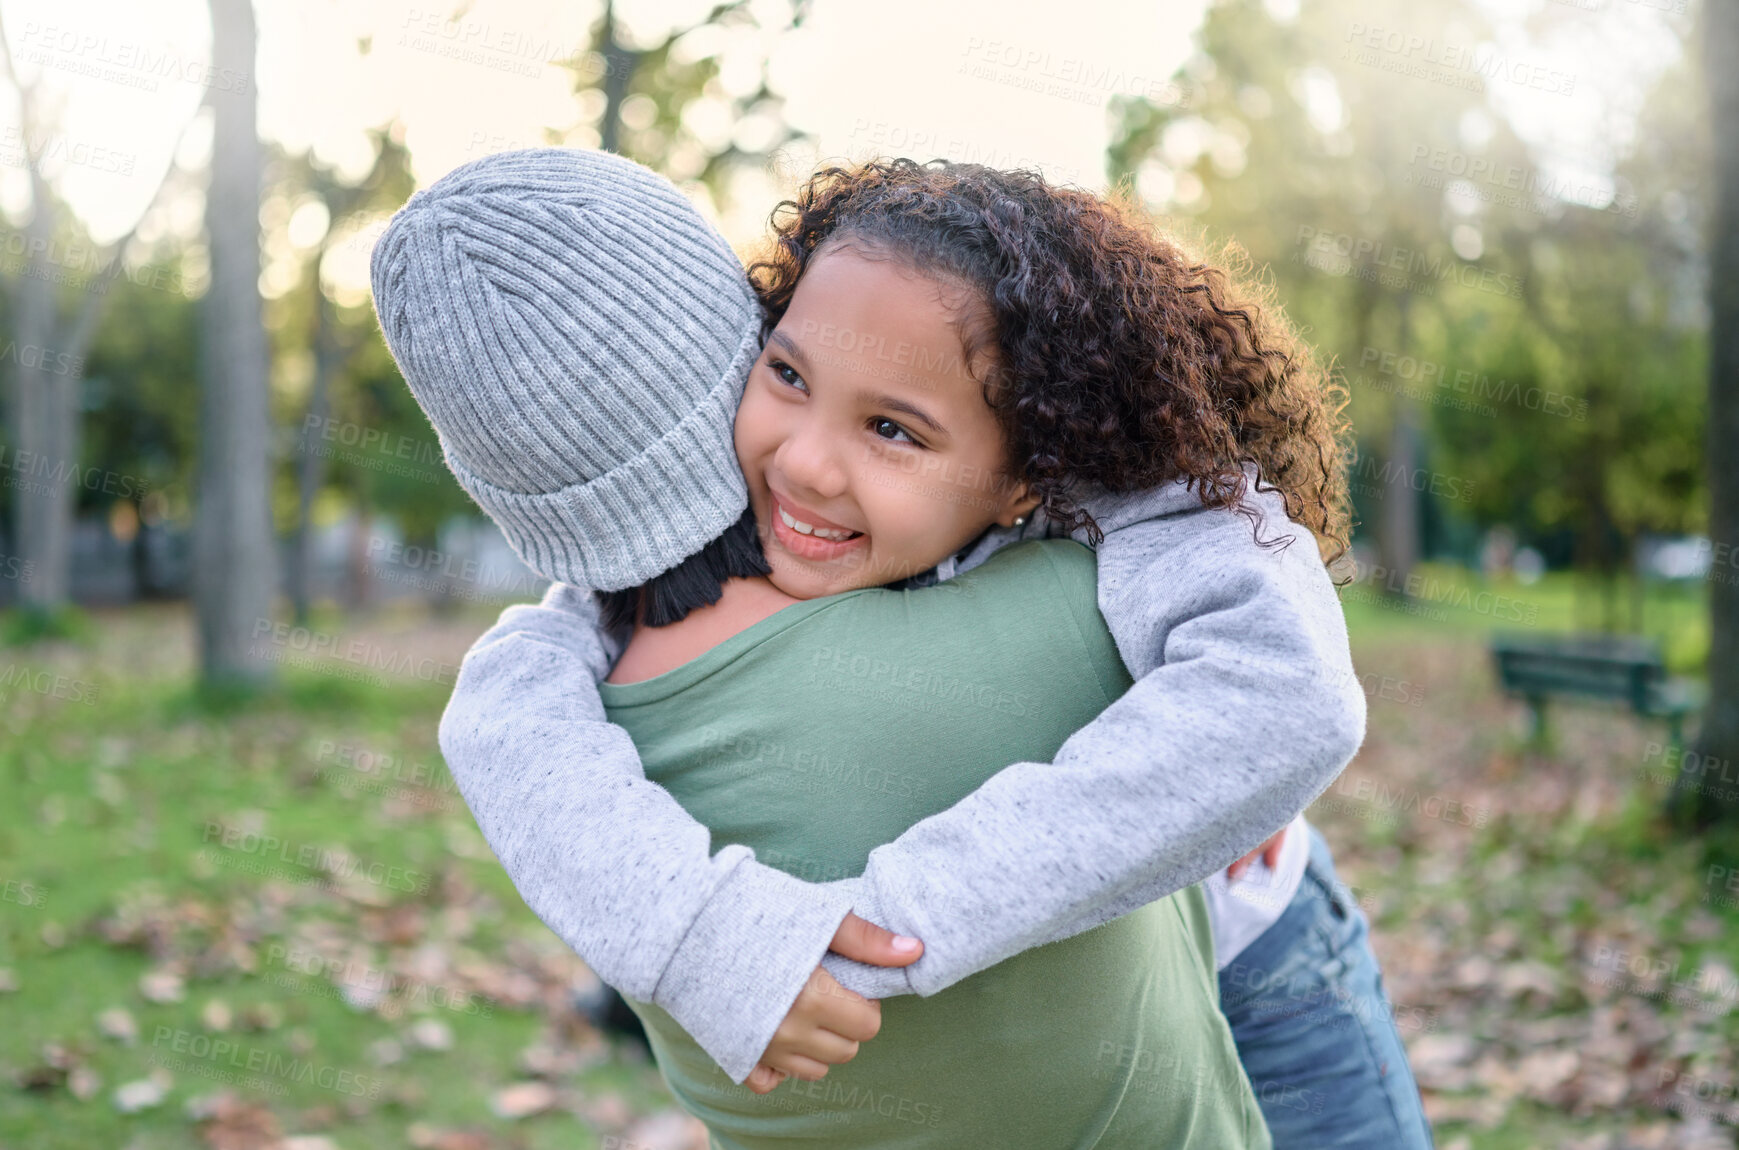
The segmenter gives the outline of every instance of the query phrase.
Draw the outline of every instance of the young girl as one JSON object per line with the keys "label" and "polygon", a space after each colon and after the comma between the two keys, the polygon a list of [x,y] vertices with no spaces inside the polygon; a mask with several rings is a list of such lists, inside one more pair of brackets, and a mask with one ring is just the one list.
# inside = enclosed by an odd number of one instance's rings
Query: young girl
{"label": "young girl", "polygon": [[[879,258],[936,290],[930,318],[955,324],[975,396],[999,433],[1004,466],[1044,511],[1025,532],[1074,527],[1098,546],[1099,604],[1137,684],[1044,763],[1019,763],[870,856],[860,879],[806,886],[728,846],[711,858],[707,840],[643,776],[622,732],[602,722],[593,680],[606,672],[621,636],[596,630],[591,596],[558,585],[539,608],[511,608],[468,657],[442,728],[442,747],[483,829],[530,904],[610,982],[671,1012],[737,1082],[746,1076],[784,1012],[847,908],[925,940],[924,958],[902,970],[823,960],[846,986],[876,994],[930,993],[1041,942],[1072,936],[1216,872],[1290,818],[1338,772],[1362,733],[1363,708],[1321,557],[1261,531],[1294,516],[1335,548],[1344,542],[1334,421],[1318,373],[1274,320],[1235,306],[1217,272],[1187,263],[1124,208],[1017,173],[899,162],[816,176],[757,283],[774,335],[753,371],[795,391],[811,382],[776,335],[810,354],[809,376],[857,385],[865,433],[900,446],[854,444],[849,466],[815,464],[829,439],[812,429],[763,443],[759,468],[737,432],[750,503],[773,526],[766,547],[774,584],[813,596],[891,581],[949,579],[1023,532],[1012,514],[948,541],[930,519],[974,530],[958,487],[923,501],[922,521],[869,512],[865,501],[898,490],[906,458],[954,460],[954,475],[981,474],[930,407],[960,375],[935,366],[916,383],[878,362],[831,364],[826,313],[792,323],[799,295],[830,267],[840,268],[839,300],[859,295]],[[539,571],[588,586],[638,585],[709,539],[691,533],[629,576],[539,538],[540,492],[562,492],[559,439],[479,417],[477,366],[500,356],[500,343],[470,337],[472,299],[428,321],[449,342],[422,359],[395,337],[393,229],[376,251],[376,305],[411,386],[462,361],[462,411],[419,393],[462,480]],[[1389,1120],[1388,1138],[1338,1144],[1427,1145],[1406,1065],[1376,1043],[1387,1016],[1367,1008],[1342,1045],[1365,1050],[1366,1079],[1281,1094],[1282,1104],[1341,1120],[1364,1082]],[[504,243],[550,222],[517,218],[469,249],[501,284],[518,271],[517,304],[563,287]],[[510,487],[490,487],[471,471],[489,434],[503,435],[520,453]],[[405,211],[490,184],[470,166],[415,198]],[[722,378],[743,380],[742,343],[714,332]],[[1313,929],[1312,937],[1363,950],[1362,938]],[[560,525],[583,536],[604,521],[571,515]],[[636,365],[635,379],[657,392],[658,365]],[[1348,964],[1338,951],[1315,972],[1325,978]],[[857,320],[851,346],[878,322],[875,311]],[[848,501],[831,471],[860,477]],[[873,346],[896,349],[898,324]],[[700,452],[686,466],[717,468]],[[815,1064],[782,1067],[813,1078]]]}

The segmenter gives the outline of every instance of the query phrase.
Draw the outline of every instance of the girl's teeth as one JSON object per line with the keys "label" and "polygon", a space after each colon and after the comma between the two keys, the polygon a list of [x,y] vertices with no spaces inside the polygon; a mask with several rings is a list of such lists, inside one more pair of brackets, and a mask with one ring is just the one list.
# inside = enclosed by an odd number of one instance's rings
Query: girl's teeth
{"label": "girl's teeth", "polygon": [[801,534],[810,535],[830,541],[845,541],[857,533],[845,530],[819,528],[797,520],[780,506],[779,513],[783,521],[787,526]]}

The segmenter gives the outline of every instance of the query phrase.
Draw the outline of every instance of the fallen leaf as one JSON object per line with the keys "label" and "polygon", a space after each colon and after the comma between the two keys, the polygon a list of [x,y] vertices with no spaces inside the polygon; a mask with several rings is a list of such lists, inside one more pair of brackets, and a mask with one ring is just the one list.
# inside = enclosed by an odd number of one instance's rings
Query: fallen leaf
{"label": "fallen leaf", "polygon": [[240,1023],[244,1029],[252,1031],[271,1031],[282,1025],[284,1012],[273,1002],[261,1002],[244,1007],[239,1016]]}
{"label": "fallen leaf", "polygon": [[708,1150],[709,1140],[706,1126],[697,1119],[679,1110],[666,1110],[636,1121],[621,1134],[620,1144],[640,1150]]}
{"label": "fallen leaf", "polygon": [[427,931],[426,911],[416,904],[407,903],[393,906],[383,911],[369,911],[362,914],[361,925],[364,935],[371,941],[393,946],[410,946],[422,941]]}
{"label": "fallen leaf", "polygon": [[445,1052],[452,1048],[454,1041],[452,1029],[446,1022],[438,1019],[426,1018],[419,1020],[408,1029],[407,1036],[413,1044],[425,1050],[436,1052]]}
{"label": "fallen leaf", "polygon": [[159,968],[142,976],[139,981],[138,988],[141,995],[149,1002],[162,1004],[180,1002],[185,996],[185,983],[181,974],[170,968]]}
{"label": "fallen leaf", "polygon": [[581,1070],[583,1060],[580,1052],[571,1047],[561,1046],[548,1042],[539,1042],[522,1050],[519,1059],[519,1065],[525,1072],[537,1077],[554,1079]]}
{"label": "fallen leaf", "polygon": [[232,1092],[226,1090],[212,1093],[192,1096],[184,1103],[183,1112],[189,1120],[197,1123],[206,1121],[214,1117],[223,1109],[237,1101]]}
{"label": "fallen leaf", "polygon": [[130,1046],[137,1041],[139,1032],[138,1025],[132,1014],[123,1007],[114,1007],[103,1011],[98,1015],[97,1022],[98,1030],[106,1037]]}
{"label": "fallen leaf", "polygon": [[224,1032],[230,1029],[234,1021],[233,1011],[227,1003],[220,999],[212,999],[207,1002],[201,1011],[202,1025],[209,1031]]}
{"label": "fallen leaf", "polygon": [[1487,987],[1492,984],[1497,972],[1496,964],[1478,954],[1463,959],[1456,965],[1451,977],[1453,986],[1463,989],[1475,989]]}
{"label": "fallen leaf", "polygon": [[278,1145],[278,1150],[340,1150],[338,1144],[332,1139],[324,1135],[299,1135],[286,1138]]}
{"label": "fallen leaf", "polygon": [[1466,1068],[1478,1051],[1478,1044],[1468,1035],[1453,1033],[1425,1034],[1407,1045],[1408,1059],[1417,1081],[1422,1085],[1432,1089],[1450,1091],[1464,1089],[1472,1076]]}
{"label": "fallen leaf", "polygon": [[306,1129],[318,1130],[333,1126],[338,1120],[337,1110],[331,1104],[321,1104],[302,1111],[296,1124]]}
{"label": "fallen leaf", "polygon": [[632,1119],[632,1112],[622,1097],[614,1092],[603,1092],[591,1096],[582,1103],[578,1113],[595,1126],[605,1129],[620,1129]]}
{"label": "fallen leaf", "polygon": [[1556,997],[1560,986],[1560,978],[1557,972],[1538,961],[1529,960],[1504,965],[1498,977],[1498,987],[1505,995],[1519,996],[1529,992],[1537,992],[1549,1000]]}
{"label": "fallen leaf", "polygon": [[1580,1056],[1573,1050],[1548,1050],[1532,1052],[1523,1057],[1516,1067],[1516,1075],[1521,1091],[1537,1101],[1552,1102],[1558,1088],[1575,1076],[1581,1064]]}
{"label": "fallen leaf", "polygon": [[368,1049],[370,1057],[377,1065],[386,1066],[396,1064],[404,1059],[404,1049],[398,1041],[388,1038],[383,1038],[371,1043]]}
{"label": "fallen leaf", "polygon": [[495,1091],[490,1098],[490,1108],[498,1117],[514,1120],[521,1119],[550,1109],[556,1101],[556,1091],[549,1084],[542,1082],[524,1082],[510,1085]]}
{"label": "fallen leaf", "polygon": [[222,1095],[215,1101],[210,1114],[200,1125],[201,1136],[210,1150],[280,1150],[281,1129],[272,1110],[260,1104],[244,1101],[232,1095]]}
{"label": "fallen leaf", "polygon": [[40,1051],[41,1062],[22,1071],[16,1077],[21,1088],[31,1091],[43,1091],[56,1089],[67,1083],[69,1072],[81,1064],[79,1056],[66,1047],[53,1042],[44,1044]]}
{"label": "fallen leaf", "polygon": [[168,1093],[168,1084],[160,1078],[145,1078],[126,1083],[117,1089],[114,1096],[114,1107],[123,1114],[132,1114],[161,1105]]}
{"label": "fallen leaf", "polygon": [[424,1123],[415,1123],[407,1129],[407,1139],[414,1150],[493,1150],[493,1143],[487,1134],[475,1131],[447,1130]]}
{"label": "fallen leaf", "polygon": [[88,1101],[100,1092],[102,1081],[99,1075],[88,1066],[79,1066],[69,1072],[66,1085],[70,1093],[80,1101]]}

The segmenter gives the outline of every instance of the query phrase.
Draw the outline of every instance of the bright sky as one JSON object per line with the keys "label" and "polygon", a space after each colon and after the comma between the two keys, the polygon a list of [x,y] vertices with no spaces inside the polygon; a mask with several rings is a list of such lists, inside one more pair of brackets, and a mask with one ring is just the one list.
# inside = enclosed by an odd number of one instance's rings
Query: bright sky
{"label": "bright sky", "polygon": [[[759,58],[770,49],[775,80],[788,94],[791,121],[818,134],[819,156],[858,158],[880,153],[976,159],[1002,166],[1034,163],[1055,179],[1099,186],[1107,131],[1104,108],[1111,92],[1159,91],[1187,54],[1207,0],[1093,0],[1059,23],[1054,6],[981,0],[943,5],[923,0],[819,0],[803,31],[763,44],[750,32],[724,37],[725,84],[753,84]],[[260,125],[264,136],[361,170],[369,161],[364,130],[400,118],[421,184],[487,152],[546,143],[546,128],[569,133],[583,122],[570,71],[550,62],[577,56],[598,8],[559,0],[476,0],[467,6],[435,0],[258,0]],[[47,170],[101,241],[124,233],[147,203],[209,74],[209,33],[204,0],[7,0],[1,5],[21,73],[41,78],[59,103],[60,133],[49,138]],[[696,21],[711,0],[623,0],[618,9],[631,34],[646,35]],[[740,190],[743,205],[720,223],[735,243],[759,233],[773,202],[790,191],[795,178]],[[0,204],[16,224],[28,201],[15,129],[0,145]],[[186,235],[199,224],[199,199],[187,196],[160,226]],[[209,148],[209,130],[192,132],[182,159],[198,164]],[[696,120],[728,136],[733,126],[702,108]],[[782,0],[755,0],[774,24]],[[0,123],[16,125],[16,109],[0,105]],[[815,158],[804,154],[790,159],[793,172]]]}
{"label": "bright sky", "polygon": [[[765,52],[794,124],[817,134],[817,149],[788,157],[783,176],[738,189],[741,202],[719,222],[738,244],[761,232],[770,207],[821,159],[943,155],[1001,166],[1037,166],[1054,180],[1102,188],[1108,97],[1116,92],[1168,99],[1168,79],[1186,58],[1208,0],[1080,0],[1060,20],[1053,0],[817,0],[805,29],[774,41],[737,31],[719,38],[726,87],[746,91]],[[551,62],[577,56],[598,8],[565,0],[258,0],[260,127],[266,137],[361,171],[369,160],[364,130],[400,119],[421,184],[489,151],[543,144],[550,129],[576,144],[590,143],[570,72]],[[0,0],[19,72],[42,80],[59,130],[31,144],[44,150],[46,170],[101,242],[124,233],[146,206],[210,75],[206,0]],[[1493,84],[1496,110],[1516,122],[1549,163],[1597,173],[1608,169],[1639,84],[1672,59],[1672,42],[1655,8],[1635,0],[1601,0],[1548,45],[1529,44],[1515,18],[1528,0],[1482,0],[1509,19],[1500,48],[1579,76],[1572,96]],[[0,101],[0,207],[15,226],[28,203],[15,106]],[[712,0],[621,0],[617,7],[631,34],[645,36],[698,19]],[[142,237],[197,234],[202,206],[196,191],[168,199],[141,230]],[[718,139],[755,136],[756,125],[732,125],[713,107],[702,107],[692,123]],[[209,129],[202,121],[182,142],[182,163],[197,167],[209,149]],[[366,291],[366,242],[334,277]],[[774,24],[784,0],[753,0]],[[1296,0],[1268,0],[1282,16]]]}
{"label": "bright sky", "polygon": [[[1655,77],[1679,58],[1679,40],[1668,23],[1687,0],[1479,0],[1499,23],[1498,51],[1538,77],[1540,68],[1574,78],[1571,95],[1512,82],[1488,84],[1494,108],[1534,150],[1542,171],[1550,177],[1610,185],[1612,165],[1635,145],[1636,117]],[[1524,13],[1541,11],[1559,17],[1542,43],[1529,40],[1519,19]],[[1478,128],[1464,125],[1464,135],[1477,134]]]}

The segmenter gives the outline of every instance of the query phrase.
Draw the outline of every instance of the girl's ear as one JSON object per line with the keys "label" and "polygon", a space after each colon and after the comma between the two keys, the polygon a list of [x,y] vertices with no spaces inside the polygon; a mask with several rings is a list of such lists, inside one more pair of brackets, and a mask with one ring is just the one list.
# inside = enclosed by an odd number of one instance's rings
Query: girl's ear
{"label": "girl's ear", "polygon": [[1016,518],[1028,518],[1041,502],[1041,497],[1032,493],[1026,483],[1020,482],[1012,485],[1004,497],[1002,506],[996,519],[997,523],[1005,527],[1012,527]]}

